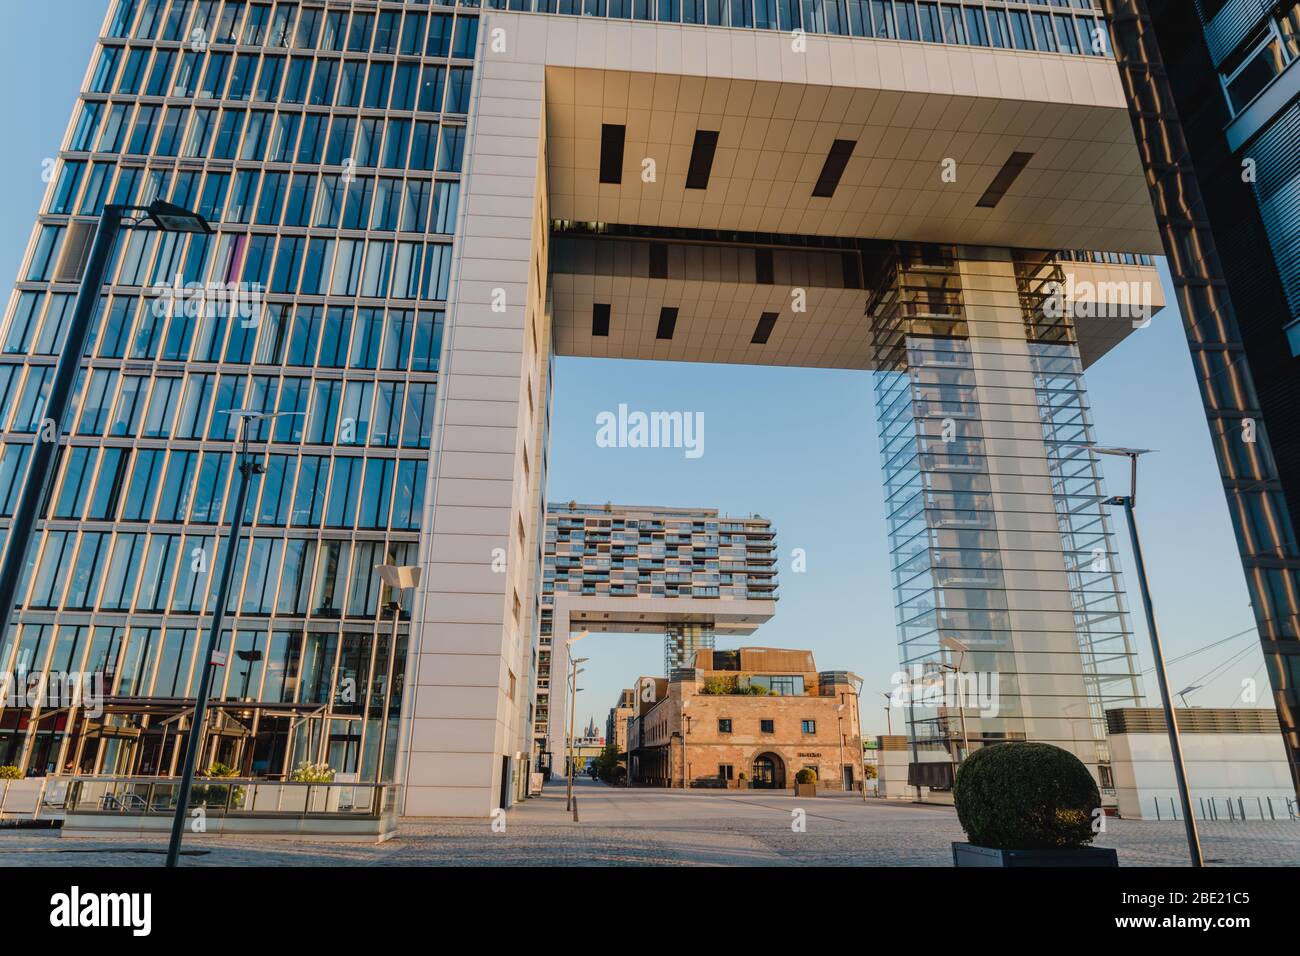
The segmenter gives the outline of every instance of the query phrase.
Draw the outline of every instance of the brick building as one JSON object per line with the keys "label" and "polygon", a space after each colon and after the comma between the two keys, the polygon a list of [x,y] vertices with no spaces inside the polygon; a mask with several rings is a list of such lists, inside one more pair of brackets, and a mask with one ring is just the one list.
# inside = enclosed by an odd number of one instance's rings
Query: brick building
{"label": "brick building", "polygon": [[606,740],[615,742],[619,753],[624,754],[627,750],[627,720],[635,715],[635,689],[627,688],[621,691],[618,703],[610,709],[606,724]]}
{"label": "brick building", "polygon": [[860,731],[856,677],[844,671],[818,671],[811,651],[768,648],[742,648],[730,651],[698,650],[693,670],[678,671],[672,679],[642,678],[637,687],[634,716],[629,725],[627,744],[633,782],[650,786],[753,788],[790,788],[799,769],[811,768],[824,789],[853,789],[862,778]]}

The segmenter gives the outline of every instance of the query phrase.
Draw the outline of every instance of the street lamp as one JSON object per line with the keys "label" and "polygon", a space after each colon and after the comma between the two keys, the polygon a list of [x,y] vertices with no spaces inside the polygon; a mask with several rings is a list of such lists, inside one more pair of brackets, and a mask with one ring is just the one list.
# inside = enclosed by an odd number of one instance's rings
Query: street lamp
{"label": "street lamp", "polygon": [[689,758],[687,738],[689,734],[691,725],[691,717],[685,713],[690,704],[689,700],[683,700],[681,707],[681,713],[683,721],[682,734],[681,738],[682,742],[683,790],[688,790],[690,777],[689,772]]}
{"label": "street lamp", "polygon": [[[569,659],[570,676],[569,680],[570,694],[570,702],[568,736],[568,774],[566,804],[566,810],[573,810],[573,794],[575,751],[574,744],[574,713],[576,709],[577,677],[579,673],[578,665],[587,662],[588,658]],[[566,657],[573,644],[587,636],[590,631],[584,630],[565,639]]]}
{"label": "street lamp", "polygon": [[[421,566],[405,566],[380,564],[373,567],[384,585],[388,586],[393,595],[390,606],[393,616],[393,624],[390,653],[395,655],[399,636],[399,625],[401,617],[401,596],[403,591],[416,589],[421,581]],[[379,754],[385,754],[389,720],[385,719],[381,725]],[[390,684],[386,698],[391,699],[393,690]],[[383,771],[381,755],[380,773],[382,776]],[[394,681],[399,677],[394,673]],[[385,700],[385,709],[389,701]]]}
{"label": "street lamp", "polygon": [[224,659],[217,653],[220,637],[235,572],[237,551],[242,531],[251,478],[264,471],[263,466],[251,458],[248,451],[250,423],[259,423],[286,415],[297,415],[302,413],[267,413],[250,409],[221,410],[216,414],[227,414],[239,420],[240,461],[238,467],[240,478],[235,507],[208,639],[199,663],[202,671],[186,747],[183,770],[165,865],[170,868],[177,864],[198,755],[201,747],[214,665],[224,664]]}
{"label": "street lamp", "polygon": [[[962,754],[958,763],[970,755],[970,749],[964,710],[964,692],[960,684],[960,678],[956,678],[954,682],[958,704],[960,725],[962,737]],[[958,665],[942,664],[940,665],[959,675],[963,669],[965,656],[969,649],[965,644],[949,635],[940,639],[940,646],[951,651],[955,651],[959,654]]]}
{"label": "street lamp", "polygon": [[1130,493],[1126,496],[1115,496],[1106,500],[1106,504],[1124,507],[1129,531],[1137,576],[1152,648],[1154,667],[1171,748],[1171,755],[1184,818],[1185,830],[1192,864],[1195,868],[1204,866],[1197,825],[1192,810],[1176,714],[1172,705],[1170,691],[1160,639],[1155,619],[1142,551],[1134,514],[1137,483],[1138,458],[1151,450],[1126,448],[1110,448],[1093,446],[1093,451],[1101,454],[1128,458],[1130,462]]}
{"label": "street lamp", "polygon": [[856,729],[858,765],[861,778],[861,790],[864,803],[867,799],[866,788],[867,784],[863,734],[861,724],[860,699],[865,680],[851,671],[848,676],[854,694],[853,709],[854,718],[853,725]]}
{"label": "street lamp", "polygon": [[1177,696],[1181,699],[1184,709],[1188,709],[1190,705],[1187,702],[1186,695],[1202,688],[1205,685],[1197,685],[1193,684],[1177,692]]}
{"label": "street lamp", "polygon": [[96,230],[67,333],[32,450],[30,465],[15,509],[0,565],[0,635],[7,634],[23,569],[41,508],[54,477],[60,433],[69,409],[112,252],[121,231],[142,226],[147,220],[154,228],[164,232],[211,233],[211,229],[200,215],[160,200],[147,207],[106,204]]}

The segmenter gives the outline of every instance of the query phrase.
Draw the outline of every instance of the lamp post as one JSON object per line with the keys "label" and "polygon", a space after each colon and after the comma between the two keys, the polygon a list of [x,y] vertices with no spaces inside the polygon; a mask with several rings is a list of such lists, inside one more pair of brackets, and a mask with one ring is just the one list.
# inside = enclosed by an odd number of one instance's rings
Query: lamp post
{"label": "lamp post", "polygon": [[[390,605],[393,616],[392,636],[389,651],[390,656],[395,655],[399,636],[399,625],[401,618],[401,596],[403,591],[417,588],[421,579],[421,567],[417,565],[407,566],[380,564],[373,567],[384,585],[388,586],[393,595]],[[381,778],[384,770],[382,765],[383,755],[387,752],[386,743],[389,722],[386,718],[382,721],[379,748],[380,755],[379,774]],[[386,711],[392,695],[392,688],[390,683],[384,704]],[[377,778],[376,783],[382,782]]]}
{"label": "lamp post", "polygon": [[0,635],[6,634],[12,618],[20,579],[41,507],[54,477],[60,434],[70,406],[111,255],[121,231],[138,227],[147,221],[159,231],[210,234],[211,228],[201,216],[169,203],[158,200],[147,207],[106,204],[95,233],[66,336],[31,453],[31,460],[13,516],[0,565]]}
{"label": "lamp post", "polygon": [[250,457],[248,448],[250,423],[259,423],[287,415],[296,415],[301,413],[266,413],[249,409],[234,409],[221,412],[239,419],[240,458],[238,468],[240,479],[230,533],[227,543],[217,597],[207,642],[199,661],[202,671],[187,741],[181,780],[165,864],[169,869],[177,865],[195,770],[204,735],[206,714],[214,666],[223,663],[218,657],[218,646],[235,573],[236,560],[252,476],[264,472],[263,466]]}
{"label": "lamp post", "polygon": [[861,722],[861,692],[866,680],[851,672],[848,675],[853,691],[854,699],[853,703],[854,723],[856,730],[858,763],[861,780],[860,786],[864,803],[867,799],[866,789],[867,785],[865,753]]}
{"label": "lamp post", "polygon": [[[964,711],[964,692],[960,684],[960,678],[955,679],[959,713],[959,717],[962,740],[962,753],[959,762],[971,754]],[[964,667],[964,660],[969,648],[962,642],[947,636],[940,639],[940,646],[959,653],[957,665],[940,664],[955,674],[960,674]]]}
{"label": "lamp post", "polygon": [[1188,709],[1190,705],[1187,703],[1186,695],[1202,688],[1205,685],[1197,685],[1193,684],[1177,692],[1177,696],[1181,699],[1184,709]]}
{"label": "lamp post", "polygon": [[[570,695],[570,703],[568,727],[568,772],[566,804],[566,810],[573,810],[573,791],[575,754],[574,749],[574,713],[576,709],[577,677],[580,672],[577,665],[587,662],[586,658],[575,659],[569,658],[569,665],[570,675],[569,679]],[[569,637],[565,640],[566,656],[573,644],[587,636],[589,632],[585,630]]]}
{"label": "lamp post", "polygon": [[1204,863],[1197,825],[1193,815],[1176,714],[1172,702],[1162,649],[1154,613],[1139,536],[1134,514],[1137,483],[1138,458],[1150,450],[1126,448],[1107,448],[1093,446],[1093,451],[1101,454],[1128,458],[1130,463],[1130,493],[1126,496],[1115,496],[1106,500],[1107,504],[1124,508],[1153,656],[1154,667],[1168,734],[1177,787],[1182,807],[1189,853],[1193,867],[1203,867]]}
{"label": "lamp post", "polygon": [[682,713],[683,723],[681,740],[682,742],[683,790],[688,790],[690,777],[689,768],[689,755],[687,738],[689,734],[691,725],[691,716],[684,713],[689,706],[690,701],[682,701]]}

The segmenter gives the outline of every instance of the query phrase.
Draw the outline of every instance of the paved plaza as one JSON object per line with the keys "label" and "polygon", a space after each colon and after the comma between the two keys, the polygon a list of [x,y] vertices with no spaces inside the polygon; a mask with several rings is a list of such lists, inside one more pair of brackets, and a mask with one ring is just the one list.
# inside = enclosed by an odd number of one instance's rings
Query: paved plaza
{"label": "paved plaza", "polygon": [[[871,866],[951,866],[950,842],[964,838],[952,808],[872,800],[836,792],[810,799],[763,791],[721,792],[612,788],[585,780],[577,785],[579,822],[566,812],[563,782],[550,783],[544,795],[508,811],[503,832],[494,831],[489,820],[405,820],[398,838],[380,845],[293,841],[271,838],[187,836],[183,866],[424,866],[447,865],[524,866],[556,865]],[[0,830],[0,866],[161,866],[165,838],[61,838],[56,831]],[[1216,822],[1201,824],[1206,860],[1225,866],[1300,865],[1300,822]],[[1181,823],[1111,820],[1096,845],[1116,847],[1122,865],[1185,865],[1187,857]]]}

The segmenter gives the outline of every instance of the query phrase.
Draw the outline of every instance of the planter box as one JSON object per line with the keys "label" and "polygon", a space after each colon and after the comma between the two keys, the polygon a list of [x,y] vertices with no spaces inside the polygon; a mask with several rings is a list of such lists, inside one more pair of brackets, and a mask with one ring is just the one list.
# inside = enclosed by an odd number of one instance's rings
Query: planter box
{"label": "planter box", "polygon": [[1117,853],[1114,849],[1093,847],[1023,850],[1010,850],[989,848],[963,842],[952,842],[954,865],[960,867],[1118,867]]}
{"label": "planter box", "polygon": [[801,783],[796,783],[794,788],[796,797],[814,797],[817,795],[816,784],[812,783],[805,784]]}

